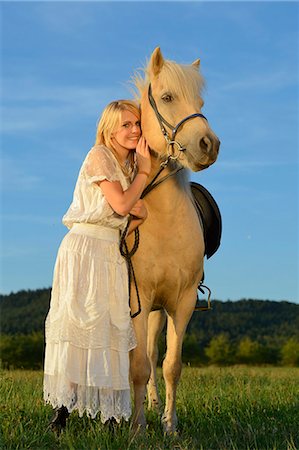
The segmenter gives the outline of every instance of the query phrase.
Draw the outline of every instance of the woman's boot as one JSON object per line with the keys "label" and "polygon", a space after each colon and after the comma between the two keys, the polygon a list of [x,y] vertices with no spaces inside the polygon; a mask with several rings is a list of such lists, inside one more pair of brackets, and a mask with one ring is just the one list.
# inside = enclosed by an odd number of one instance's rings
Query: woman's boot
{"label": "woman's boot", "polygon": [[62,405],[61,407],[55,409],[55,413],[49,425],[49,427],[58,437],[60,434],[66,426],[67,419],[70,415],[66,407]]}

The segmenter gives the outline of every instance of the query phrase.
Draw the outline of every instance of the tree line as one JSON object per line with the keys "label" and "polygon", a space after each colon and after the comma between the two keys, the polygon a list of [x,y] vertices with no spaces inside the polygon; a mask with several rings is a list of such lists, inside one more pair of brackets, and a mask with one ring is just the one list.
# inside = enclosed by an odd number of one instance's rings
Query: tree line
{"label": "tree line", "polygon": [[[226,301],[212,300],[212,311],[194,313],[188,326],[183,345],[183,363],[196,366],[210,364],[224,365],[231,364],[267,364],[299,366],[299,305],[285,301],[280,302],[267,300],[244,299],[237,301]],[[0,295],[1,330],[0,355],[2,368],[11,368],[41,369],[43,364],[44,346],[44,321],[49,308],[51,288],[35,290],[25,290],[7,295]],[[165,352],[165,331],[159,341],[159,364],[162,360]]]}

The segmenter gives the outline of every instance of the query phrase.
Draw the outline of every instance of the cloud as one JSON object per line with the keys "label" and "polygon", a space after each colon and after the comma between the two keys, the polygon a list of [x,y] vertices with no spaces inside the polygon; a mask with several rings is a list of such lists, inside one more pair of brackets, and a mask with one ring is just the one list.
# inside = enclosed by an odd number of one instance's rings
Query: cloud
{"label": "cloud", "polygon": [[79,117],[93,117],[95,124],[97,117],[101,110],[111,99],[124,96],[124,88],[106,85],[100,87],[64,86],[52,86],[44,84],[39,80],[35,78],[28,78],[24,80],[14,79],[4,80],[3,83],[2,132],[12,134],[45,130],[64,128],[67,123],[75,120]]}
{"label": "cloud", "polygon": [[7,158],[3,158],[1,161],[1,176],[2,190],[17,191],[27,191],[34,190],[41,186],[43,182],[43,178],[37,175],[31,174],[27,171],[28,167],[24,168],[19,166],[17,161]]}
{"label": "cloud", "polygon": [[221,86],[220,84],[219,91],[254,90],[260,89],[265,90],[275,90],[291,86],[295,86],[298,80],[295,73],[287,71],[282,70],[276,71],[274,70],[268,73],[264,73],[260,74],[255,72],[250,74],[246,77],[241,77],[239,73],[239,78],[233,81],[225,83]]}
{"label": "cloud", "polygon": [[1,257],[2,260],[6,259],[10,259],[21,258],[27,256],[36,255],[41,253],[41,249],[37,247],[35,248],[32,246],[26,248],[24,247],[16,246],[12,246],[6,249],[2,248]]}
{"label": "cloud", "polygon": [[248,170],[260,168],[267,168],[287,166],[293,163],[287,161],[271,160],[266,160],[268,161],[262,160],[226,160],[222,161],[217,161],[217,168],[221,171],[226,170],[233,171]]}
{"label": "cloud", "polygon": [[[76,2],[69,0],[69,2],[51,1],[38,2],[34,7],[34,14],[39,23],[42,23],[49,31],[64,34],[72,34],[77,33],[89,26],[93,25],[95,20],[94,11],[85,2],[83,5],[81,1]],[[71,1],[71,5],[67,4]]]}

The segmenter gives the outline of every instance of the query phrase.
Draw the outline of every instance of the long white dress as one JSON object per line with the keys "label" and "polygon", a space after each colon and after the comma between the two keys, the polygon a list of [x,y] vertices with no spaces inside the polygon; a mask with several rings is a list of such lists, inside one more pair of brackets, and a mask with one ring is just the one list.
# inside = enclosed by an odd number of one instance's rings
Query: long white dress
{"label": "long white dress", "polygon": [[126,263],[119,253],[119,234],[126,224],[128,219],[115,213],[106,200],[99,186],[95,182],[106,179],[110,181],[118,180],[124,189],[128,188],[129,183],[111,151],[105,147],[97,145],[91,149],[82,165],[75,188],[72,204],[63,218],[63,222],[70,230],[64,238],[59,249],[55,266],[50,307],[45,326],[46,334],[46,343],[44,373],[44,400],[54,407],[66,406],[69,411],[78,410],[80,417],[85,412],[93,418],[100,412],[102,423],[113,417],[119,422],[123,418],[127,421],[131,414],[129,375],[129,353],[136,345],[128,302],[128,279]]}

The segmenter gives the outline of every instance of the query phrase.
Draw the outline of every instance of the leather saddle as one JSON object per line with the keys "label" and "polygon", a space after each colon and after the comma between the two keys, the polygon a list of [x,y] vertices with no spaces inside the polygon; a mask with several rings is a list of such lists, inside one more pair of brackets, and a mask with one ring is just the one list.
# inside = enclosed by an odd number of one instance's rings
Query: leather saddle
{"label": "leather saddle", "polygon": [[217,251],[220,245],[222,230],[222,220],[220,211],[216,202],[208,190],[203,187],[202,185],[195,182],[190,182],[190,186],[196,210],[203,229],[205,246],[205,254],[208,259]]}

